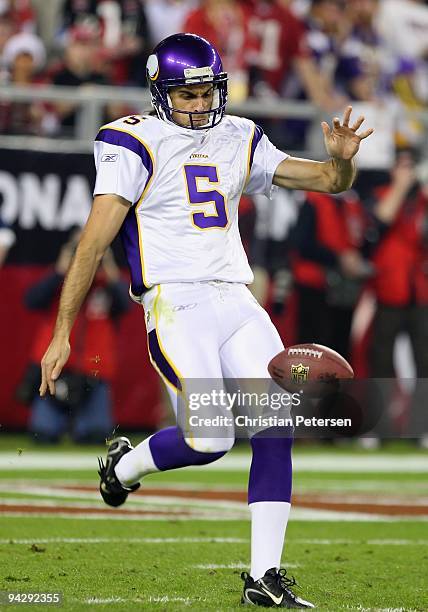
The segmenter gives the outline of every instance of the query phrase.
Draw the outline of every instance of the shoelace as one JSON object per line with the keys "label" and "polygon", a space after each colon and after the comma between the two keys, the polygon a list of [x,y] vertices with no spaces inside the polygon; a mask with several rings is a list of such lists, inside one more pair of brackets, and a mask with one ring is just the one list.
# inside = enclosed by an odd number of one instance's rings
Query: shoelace
{"label": "shoelace", "polygon": [[286,568],[282,568],[278,570],[277,577],[277,583],[280,587],[284,589],[289,590],[294,586],[298,586],[298,585],[294,577],[289,578],[286,576],[287,572]]}

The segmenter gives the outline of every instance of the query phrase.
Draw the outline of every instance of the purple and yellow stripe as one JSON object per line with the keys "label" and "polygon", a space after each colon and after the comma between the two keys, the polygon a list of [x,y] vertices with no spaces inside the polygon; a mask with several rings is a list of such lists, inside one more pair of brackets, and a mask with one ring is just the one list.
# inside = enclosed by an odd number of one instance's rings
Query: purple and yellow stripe
{"label": "purple and yellow stripe", "polygon": [[144,263],[142,249],[142,242],[141,229],[138,222],[137,212],[140,205],[153,177],[154,169],[154,163],[153,156],[148,146],[136,136],[121,128],[108,127],[101,128],[95,140],[113,145],[125,148],[133,152],[140,157],[143,165],[147,169],[148,174],[143,192],[139,198],[130,209],[120,230],[120,235],[125,252],[131,276],[131,291],[133,295],[140,296],[150,287],[145,281]]}
{"label": "purple and yellow stripe", "polygon": [[161,348],[159,338],[157,334],[157,330],[154,329],[148,333],[148,345],[151,358],[159,371],[162,375],[174,388],[177,392],[181,392],[182,388],[180,379],[171,363],[169,362]]}
{"label": "purple and yellow stripe", "polygon": [[255,151],[264,133],[262,127],[255,125],[252,135],[250,143],[249,151],[248,166],[248,176],[249,176],[253,162],[254,158]]}
{"label": "purple and yellow stripe", "polygon": [[153,303],[153,311],[155,318],[155,328],[148,333],[148,346],[150,358],[153,364],[164,379],[166,383],[174,389],[178,394],[183,391],[182,381],[183,379],[178,369],[173,363],[172,359],[168,357],[167,353],[163,346],[159,333],[159,301],[161,297],[161,286],[157,284],[156,291],[156,296]]}

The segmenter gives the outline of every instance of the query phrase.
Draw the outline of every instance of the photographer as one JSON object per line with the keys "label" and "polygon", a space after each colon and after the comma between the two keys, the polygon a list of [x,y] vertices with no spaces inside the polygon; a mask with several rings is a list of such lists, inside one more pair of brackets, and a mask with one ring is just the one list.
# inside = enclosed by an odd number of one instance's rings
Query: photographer
{"label": "photographer", "polygon": [[428,445],[428,418],[425,404],[427,391],[423,383],[428,377],[428,176],[426,164],[417,166],[412,151],[404,151],[397,157],[390,184],[376,191],[373,212],[384,228],[372,260],[376,270],[373,285],[377,301],[377,309],[374,320],[371,353],[371,373],[373,377],[393,379],[395,375],[393,358],[395,339],[402,332],[407,332],[412,346],[416,370],[417,382],[407,431],[409,436],[419,439],[422,445]]}
{"label": "photographer", "polygon": [[46,343],[51,336],[58,303],[60,289],[76,248],[81,230],[73,233],[70,239],[62,248],[54,270],[27,291],[25,302],[29,309],[42,311],[47,314],[36,334],[26,375],[18,390],[18,396],[21,401],[31,404],[30,429],[38,442],[56,443],[65,432],[70,431],[73,441],[81,443],[103,442],[112,429],[111,383],[116,371],[115,352],[115,322],[129,308],[126,287],[120,279],[120,274],[111,250],[107,251],[98,271],[93,287],[86,300],[76,323],[71,341],[74,348],[74,354],[58,381],[54,397],[40,398],[37,392],[40,382],[40,371],[37,365],[43,354]]}
{"label": "photographer", "polygon": [[303,343],[316,341],[332,348],[348,359],[350,352],[350,335],[353,312],[365,280],[371,276],[373,270],[366,254],[367,217],[362,204],[355,192],[349,191],[336,195],[307,192],[306,199],[299,212],[297,223],[291,235],[293,277],[298,298],[298,321],[297,326],[298,342]]}

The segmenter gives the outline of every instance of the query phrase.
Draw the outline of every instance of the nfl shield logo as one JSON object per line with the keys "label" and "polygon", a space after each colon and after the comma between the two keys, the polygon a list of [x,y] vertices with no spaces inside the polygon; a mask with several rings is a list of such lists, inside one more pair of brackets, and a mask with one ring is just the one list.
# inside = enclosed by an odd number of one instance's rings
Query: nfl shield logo
{"label": "nfl shield logo", "polygon": [[291,365],[291,379],[294,381],[299,383],[307,381],[309,376],[309,366],[305,366],[301,363],[297,365]]}

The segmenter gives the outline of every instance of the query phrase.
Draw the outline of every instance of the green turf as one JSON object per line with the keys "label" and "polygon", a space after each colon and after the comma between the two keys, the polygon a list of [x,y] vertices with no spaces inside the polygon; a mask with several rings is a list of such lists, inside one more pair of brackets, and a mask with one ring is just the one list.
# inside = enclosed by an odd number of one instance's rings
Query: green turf
{"label": "green turf", "polygon": [[[296,472],[294,480],[297,488],[301,490],[335,490],[342,491],[351,488],[357,483],[360,490],[368,490],[393,493],[396,489],[396,484],[399,483],[399,488],[428,495],[428,479],[426,473],[408,473],[404,472],[390,473],[373,472],[365,474],[340,472]],[[152,474],[146,477],[145,482],[151,486],[155,486],[168,483],[179,483],[183,485],[205,484],[219,486],[232,486],[242,489],[246,488],[249,475],[242,471],[223,471],[196,469],[191,468],[159,474]],[[83,481],[88,484],[97,482],[95,461],[93,470],[16,470],[8,470],[0,471],[0,480],[30,482],[55,480],[59,482],[76,481]]]}
{"label": "green turf", "polygon": [[[406,454],[410,452],[428,455],[428,450],[421,449],[410,440],[404,439],[387,439],[380,448],[372,451],[360,447],[356,440],[338,440],[336,444],[323,444],[314,440],[296,439],[294,443],[295,451],[307,454],[325,451],[339,455],[346,455],[351,449],[353,453],[367,454],[386,455],[390,453],[399,453]],[[20,449],[24,451],[30,451],[56,452],[60,449],[68,452],[96,454],[100,452],[105,452],[105,444],[93,445],[77,445],[65,435],[60,445],[52,444],[43,444],[37,443],[36,439],[30,435],[19,433],[7,433],[3,431],[0,435],[0,451],[11,451]],[[135,445],[148,435],[137,431],[129,433],[117,431],[116,435],[124,435],[130,438],[131,442]],[[232,452],[237,453],[246,452],[249,444],[244,440],[238,440]]]}
{"label": "green turf", "polygon": [[[128,611],[134,609],[168,611],[243,610],[239,603],[242,586],[240,578],[241,568],[203,569],[194,566],[212,564],[247,564],[250,556],[249,523],[244,521],[159,521],[61,518],[52,516],[46,517],[0,517],[0,551],[0,590],[29,592],[46,591],[64,593],[64,610],[92,609]],[[411,520],[380,522],[297,521],[291,518],[283,560],[302,587],[298,593],[312,601],[322,610],[428,610],[427,584],[428,566],[428,522]],[[356,495],[386,496],[404,493],[411,498],[428,496],[427,473],[337,472],[308,472],[296,471],[294,492],[351,492]],[[94,457],[94,470],[5,470],[0,472],[0,486],[13,489],[0,492],[0,499],[49,498],[49,494],[28,494],[22,489],[14,491],[12,485],[78,482],[97,485],[96,456],[106,450],[102,447],[80,449],[66,445],[61,448],[68,452],[85,453]],[[243,471],[206,470],[201,468],[175,471],[148,476],[144,481],[148,486],[172,485],[245,489],[249,475]],[[138,538],[167,538],[203,538],[203,542],[131,542],[126,540]],[[104,543],[40,541],[53,538],[113,539]],[[0,439],[0,450],[26,449],[18,437],[3,446],[4,438]],[[212,538],[238,538],[244,541],[228,543],[215,542]],[[312,453],[314,448],[296,447],[296,453]],[[73,497],[55,498],[56,502],[78,500],[78,493]],[[89,606],[91,598],[110,601]],[[339,448],[328,451],[346,455],[347,449]],[[416,452],[413,447],[407,446],[406,451]],[[387,448],[379,454],[389,454]],[[85,500],[90,505],[97,500]],[[10,605],[5,610],[19,608]],[[393,447],[394,453],[403,451]],[[236,452],[245,452],[242,446]]]}
{"label": "green turf", "polygon": [[[156,598],[190,598],[193,608],[199,610],[238,610],[237,602],[241,588],[240,569],[195,569],[194,565],[245,562],[249,554],[249,543],[222,543],[212,542],[181,544],[121,543],[86,544],[37,543],[37,538],[73,537],[85,538],[110,537],[120,538],[175,537],[228,537],[248,539],[248,525],[241,522],[199,523],[81,521],[56,519],[4,518],[2,526],[11,541],[0,548],[0,589],[9,590],[64,592],[64,610],[79,610],[89,598],[123,598],[126,602],[114,604],[114,610],[128,610],[138,599],[138,609],[189,609],[188,605],[175,601],[168,605],[155,602]],[[291,571],[302,585],[301,594],[312,598],[322,609],[337,610],[345,607],[427,609],[426,580],[427,550],[417,542],[421,536],[421,524],[411,522],[381,524],[381,538],[414,540],[416,544],[400,545],[371,545],[367,540],[380,538],[379,523],[355,523],[339,524],[290,522],[284,561],[299,565]],[[319,544],[304,543],[305,539],[345,539],[345,543]],[[13,543],[14,538],[31,540],[26,544]],[[110,609],[110,604],[97,604],[97,609]]]}

